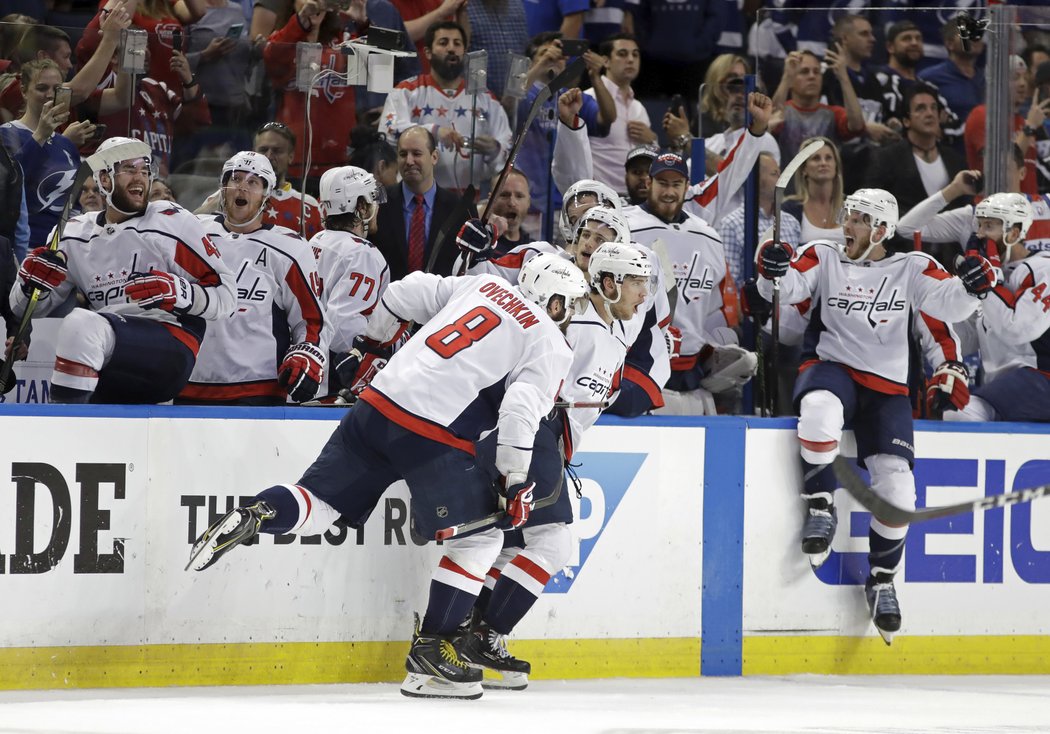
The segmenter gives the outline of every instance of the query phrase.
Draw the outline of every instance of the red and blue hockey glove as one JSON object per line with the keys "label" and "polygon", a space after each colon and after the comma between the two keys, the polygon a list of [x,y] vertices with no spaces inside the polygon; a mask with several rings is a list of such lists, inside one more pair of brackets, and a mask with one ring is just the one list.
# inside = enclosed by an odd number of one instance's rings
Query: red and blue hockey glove
{"label": "red and blue hockey glove", "polygon": [[[370,371],[377,372],[392,355],[392,347],[384,346],[378,342],[363,335],[358,335],[353,339],[351,351],[336,356],[335,369],[340,381],[344,387],[350,388],[357,395],[367,384],[363,385],[358,389],[354,389],[356,384],[361,381],[362,376]],[[378,360],[383,362],[377,365]]]}
{"label": "red and blue hockey glove", "polygon": [[65,280],[68,274],[65,255],[61,251],[49,249],[45,247],[38,247],[28,253],[21,265],[18,274],[23,283],[21,287],[24,294],[30,296],[34,288],[45,294],[57,287]]}
{"label": "red and blue hockey glove", "polygon": [[288,391],[288,395],[294,402],[301,403],[311,399],[315,396],[323,377],[326,359],[324,354],[316,345],[305,342],[291,346],[278,370],[278,383]]}
{"label": "red and blue hockey glove", "polygon": [[147,273],[133,273],[128,276],[125,285],[125,295],[144,309],[162,309],[170,312],[187,310],[193,305],[193,291],[191,282],[178,275],[161,271],[151,271]]}
{"label": "red and blue hockey glove", "polygon": [[785,243],[775,243],[771,240],[767,240],[760,246],[756,260],[759,275],[764,278],[772,280],[785,276],[790,266],[791,255],[790,246]]}
{"label": "red and blue hockey glove", "polygon": [[682,335],[680,329],[670,324],[665,331],[665,342],[668,350],[669,356],[672,361],[681,357],[682,339]]}
{"label": "red and blue hockey glove", "polygon": [[997,282],[996,274],[992,264],[988,259],[975,253],[971,253],[964,257],[957,268],[958,274],[968,292],[980,299],[985,298],[990,291],[994,288]]}
{"label": "red and blue hockey glove", "polygon": [[496,527],[502,529],[516,529],[524,526],[527,522],[535,503],[534,498],[535,481],[529,481],[525,474],[513,473],[498,481],[499,487],[505,503],[505,515],[496,523]]}
{"label": "red and blue hockey glove", "polygon": [[967,367],[960,362],[948,360],[941,364],[934,372],[928,384],[926,393],[927,407],[928,411],[932,417],[940,418],[946,410],[962,410],[968,404],[970,397],[968,382],[969,377]]}
{"label": "red and blue hockey glove", "polygon": [[479,219],[470,219],[463,224],[456,237],[456,244],[463,253],[471,255],[476,262],[485,259],[493,254],[496,242],[503,232],[493,223],[484,223]]}

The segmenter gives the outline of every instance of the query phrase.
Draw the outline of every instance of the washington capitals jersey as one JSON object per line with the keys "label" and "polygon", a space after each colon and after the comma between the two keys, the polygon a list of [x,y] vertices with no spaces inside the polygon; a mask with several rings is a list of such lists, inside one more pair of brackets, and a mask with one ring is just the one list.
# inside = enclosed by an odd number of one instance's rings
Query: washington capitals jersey
{"label": "washington capitals jersey", "polygon": [[[855,262],[848,259],[836,243],[820,240],[796,254],[786,275],[780,279],[781,303],[792,304],[811,299],[813,309],[804,351],[821,360],[842,364],[859,384],[879,392],[890,394],[908,394],[909,331],[913,311],[922,311],[932,318],[952,323],[965,319],[975,310],[978,300],[967,293],[960,280],[952,277],[929,256],[921,253],[892,254],[880,260]],[[758,282],[761,296],[772,301],[773,282],[762,277]]]}
{"label": "washington capitals jersey", "polygon": [[725,293],[729,276],[723,245],[717,232],[698,217],[683,212],[681,223],[667,224],[641,206],[632,206],[624,211],[631,229],[633,239],[655,250],[657,242],[661,242],[670,262],[675,278],[678,295],[672,324],[682,332],[681,354],[683,359],[695,359],[703,347],[711,342],[710,331],[727,325]]}
{"label": "washington capitals jersey", "polygon": [[[625,330],[625,322],[614,319],[610,326],[599,315],[591,303],[587,309],[583,315],[574,315],[566,330],[566,338],[572,350],[573,361],[559,397],[570,402],[591,402],[612,401],[618,396],[628,344],[628,336]],[[602,411],[596,408],[571,408],[566,410],[566,422],[568,433],[565,448],[567,460],[578,447],[582,434],[596,422]],[[642,321],[639,315],[629,321]]]}
{"label": "washington capitals jersey", "polygon": [[343,353],[350,351],[354,338],[365,332],[367,321],[389,283],[389,271],[386,261],[378,249],[367,240],[348,232],[332,230],[324,230],[311,239],[310,244],[315,252],[326,316],[325,343],[332,352]]}
{"label": "washington capitals jersey", "polygon": [[402,81],[387,96],[380,122],[380,129],[392,140],[407,128],[420,124],[435,133],[438,127],[452,127],[467,140],[484,135],[494,138],[500,145],[499,151],[491,158],[439,145],[439,159],[434,171],[437,184],[445,189],[462,190],[472,183],[471,170],[473,165],[474,182],[490,180],[503,166],[509,154],[512,134],[505,111],[496,98],[487,90],[476,95],[466,93],[463,79],[455,90],[446,90],[439,87],[431,75],[425,74]]}
{"label": "washington capitals jersey", "polygon": [[424,325],[390,360],[360,397],[393,421],[414,432],[473,453],[473,443],[483,432],[498,426],[499,442],[529,453],[541,419],[549,413],[572,363],[572,354],[563,334],[541,307],[525,299],[518,290],[499,277],[486,275],[445,278],[416,271],[389,286],[376,309]]}
{"label": "washington capitals jersey", "polygon": [[286,397],[286,391],[277,384],[277,368],[290,345],[304,342],[319,345],[324,324],[323,309],[314,290],[318,282],[315,259],[309,245],[296,234],[282,227],[266,226],[252,233],[240,234],[228,231],[220,217],[203,218],[209,236],[219,247],[224,261],[236,277],[237,303],[230,318],[221,320],[209,327],[191,377],[179,397],[196,400],[227,401],[251,397]]}
{"label": "washington capitals jersey", "polygon": [[[975,229],[974,223],[975,205],[968,205],[937,213],[948,204],[940,192],[936,192],[915,206],[900,218],[897,228],[897,233],[909,238],[918,232],[923,242],[957,242],[960,246],[960,252],[964,251]],[[1046,195],[1028,196],[1033,212],[1033,221],[1025,237],[1026,248],[1030,251],[1050,251],[1050,198]]]}
{"label": "washington capitals jersey", "polygon": [[299,234],[300,229],[299,225],[304,206],[303,200],[305,197],[305,225],[303,229],[306,239],[310,239],[322,229],[322,224],[319,203],[315,198],[309,195],[304,195],[293,188],[287,181],[282,187],[275,189],[263,211],[262,220],[265,224],[272,224],[287,228]]}
{"label": "washington capitals jersey", "polygon": [[1032,367],[1050,374],[1050,335],[1046,334],[1050,326],[1050,253],[1040,252],[1014,263],[1006,264],[1006,282],[998,286],[982,302],[976,318],[976,330],[986,382],[1006,370],[1022,367]]}
{"label": "washington capitals jersey", "polygon": [[[83,214],[69,220],[58,247],[66,255],[68,274],[64,282],[39,300],[34,316],[45,316],[78,290],[92,310],[157,320],[168,326],[173,334],[196,354],[205,331],[205,321],[227,318],[234,308],[236,300],[233,276],[197,218],[172,202],[151,202],[144,213],[117,224],[106,223],[104,211]],[[177,274],[192,282],[193,304],[182,314],[159,309],[144,309],[124,295],[124,285],[129,275],[153,270]],[[20,288],[13,288],[9,299],[13,310],[20,314],[28,300]]]}

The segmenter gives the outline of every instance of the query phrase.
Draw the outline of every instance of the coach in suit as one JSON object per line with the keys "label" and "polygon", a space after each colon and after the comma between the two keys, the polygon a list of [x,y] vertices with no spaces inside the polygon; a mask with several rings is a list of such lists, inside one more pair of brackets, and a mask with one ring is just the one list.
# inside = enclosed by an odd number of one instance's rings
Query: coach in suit
{"label": "coach in suit", "polygon": [[439,230],[448,217],[455,213],[456,220],[447,242],[443,243],[431,272],[441,275],[451,275],[457,254],[454,237],[470,213],[464,208],[458,211],[461,197],[436,185],[434,177],[434,169],[438,159],[435,140],[431,132],[424,127],[416,126],[403,131],[398,141],[398,168],[402,179],[400,183],[387,187],[387,202],[381,205],[377,217],[377,230],[371,239],[384,256],[389,267],[391,280],[395,281],[416,270],[424,270],[431,257]]}
{"label": "coach in suit", "polygon": [[[901,141],[881,148],[874,155],[864,186],[887,190],[897,199],[899,212],[902,216],[914,206],[950,183],[959,171],[967,167],[961,155],[948,146],[940,144],[941,133],[940,116],[942,110],[936,90],[924,84],[915,84],[906,91],[903,102],[905,134]],[[970,203],[969,198],[961,198],[950,203],[948,209]]]}

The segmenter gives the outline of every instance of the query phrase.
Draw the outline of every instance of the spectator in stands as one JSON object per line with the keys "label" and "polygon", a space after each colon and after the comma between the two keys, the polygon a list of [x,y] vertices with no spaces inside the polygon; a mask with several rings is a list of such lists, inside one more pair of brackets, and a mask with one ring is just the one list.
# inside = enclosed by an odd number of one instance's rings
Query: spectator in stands
{"label": "spectator in stands", "polygon": [[446,20],[453,20],[466,30],[469,36],[470,24],[466,9],[467,0],[391,0],[401,16],[410,40],[415,44],[422,71],[425,74],[430,72],[430,63],[425,51],[425,37],[428,28],[435,23]]}
{"label": "spectator in stands", "polygon": [[802,141],[800,148],[815,140],[823,140],[825,145],[816,152],[796,172],[793,182],[794,193],[785,199],[783,212],[791,214],[801,223],[800,244],[817,239],[827,239],[844,244],[842,229],[836,222],[844,200],[841,157],[834,142],[830,138],[817,136]]}
{"label": "spectator in stands", "polygon": [[[892,194],[898,202],[899,212],[904,213],[929,196],[945,187],[966,164],[956,151],[940,142],[941,134],[940,120],[942,111],[936,90],[928,85],[918,83],[910,86],[904,97],[903,121],[905,133],[903,141],[882,148],[874,154],[864,182],[864,187],[884,189]],[[953,208],[969,202],[960,200],[952,203]]]}
{"label": "spectator in stands", "polygon": [[[5,347],[0,353],[0,357],[9,358],[8,350],[19,323],[10,307],[8,295],[16,282],[18,263],[14,253],[14,246],[23,208],[23,185],[21,169],[17,161],[13,158],[4,142],[0,138],[0,319]],[[24,355],[15,355],[16,358],[24,358]]]}
{"label": "spectator in stands", "polygon": [[1050,62],[1050,47],[1037,43],[1028,43],[1020,55],[1025,64],[1028,71],[1028,80],[1030,89],[1034,89],[1039,83],[1036,78],[1038,67],[1043,63]]}
{"label": "spectator in stands", "polygon": [[935,86],[947,102],[948,107],[956,116],[965,121],[974,107],[982,103],[985,97],[984,76],[983,70],[979,69],[977,62],[984,50],[985,44],[983,40],[971,40],[965,41],[960,37],[957,23],[949,22],[942,27],[943,42],[948,54],[947,60],[922,70],[918,74],[919,79]]}
{"label": "spectator in stands", "polygon": [[450,275],[458,252],[452,243],[442,242],[433,269],[425,268],[434,254],[438,232],[446,221],[452,220],[451,235],[457,232],[470,213],[460,205],[459,196],[438,186],[435,181],[434,170],[438,160],[436,140],[428,128],[416,126],[403,131],[398,140],[398,164],[402,182],[387,189],[387,201],[380,206],[372,242],[379,248],[390,268],[391,282],[399,280],[409,273],[425,269],[439,275]]}
{"label": "spectator in stands", "polygon": [[474,0],[466,5],[471,30],[470,51],[488,50],[488,87],[498,99],[503,98],[510,70],[510,54],[520,54],[527,44],[529,37],[524,6],[521,0]]}
{"label": "spectator in stands", "polygon": [[864,135],[866,131],[864,116],[848,75],[844,56],[829,48],[825,57],[826,62],[838,78],[846,105],[841,107],[821,103],[821,60],[809,51],[793,52],[786,58],[784,74],[773,98],[775,108],[783,113],[783,120],[779,125],[774,121],[771,126],[773,134],[779,139],[782,160],[790,161],[798,151],[804,138],[825,137],[832,141],[835,147],[848,140]]}
{"label": "spectator in stands", "polygon": [[[1032,97],[1026,115],[1024,134],[1027,139],[1025,144],[1031,144],[1033,139],[1036,153],[1035,158],[1036,171],[1038,178],[1037,189],[1040,194],[1050,193],[1050,142],[1050,115],[1046,114],[1047,110],[1046,101],[1050,99],[1050,60],[1040,64],[1033,77]],[[1033,114],[1032,109],[1036,107],[1044,114],[1040,123],[1039,112]]]}
{"label": "spectator in stands", "polygon": [[600,3],[593,3],[584,16],[583,22],[582,37],[587,39],[594,48],[610,36],[619,33],[633,34],[634,26],[633,14],[640,0],[604,0]]}
{"label": "spectator in stands", "polygon": [[249,37],[253,43],[266,39],[280,27],[282,27],[295,12],[295,0],[254,0],[251,14],[249,30]]}
{"label": "spectator in stands", "polygon": [[[621,194],[625,193],[622,171],[623,162],[630,149],[638,145],[657,143],[657,134],[652,130],[649,116],[643,105],[636,98],[631,85],[638,75],[641,65],[641,57],[637,42],[630,34],[619,33],[609,37],[600,44],[599,53],[604,58],[605,72],[599,79],[614,101],[617,116],[610,126],[608,136],[591,138],[590,142],[593,164],[593,178],[608,185]],[[596,89],[584,92],[596,98]]]}
{"label": "spectator in stands", "polygon": [[[80,212],[85,213],[102,211],[104,207],[104,201],[100,192],[97,184],[94,179],[89,177],[84,181],[78,201]],[[154,182],[155,189],[158,182]]]}
{"label": "spectator in stands", "polygon": [[29,27],[38,24],[39,20],[28,15],[17,13],[10,13],[0,17],[0,73],[18,72],[17,57],[23,38]]}
{"label": "spectator in stands", "polygon": [[659,148],[652,146],[639,146],[629,151],[625,160],[624,186],[627,193],[626,198],[628,205],[640,205],[648,200],[652,182],[650,174],[651,163],[661,154]]}
{"label": "spectator in stands", "polygon": [[24,239],[17,240],[13,249],[20,261],[28,249],[46,244],[47,236],[58,220],[80,163],[78,148],[94,132],[95,126],[88,122],[70,124],[63,135],[55,133],[67,120],[70,113],[65,103],[54,104],[56,90],[62,85],[62,74],[56,62],[46,59],[24,63],[20,71],[22,93],[26,100],[25,111],[20,118],[0,127],[4,143],[22,169],[29,227]]}
{"label": "spectator in stands", "polygon": [[[719,229],[731,275],[737,283],[742,283],[747,275],[746,261],[754,255],[745,249],[746,229],[749,225],[745,207],[741,205],[725,217],[719,225]],[[759,156],[758,192],[759,200],[758,222],[757,231],[763,233],[773,226],[775,217],[774,202],[775,184],[780,175],[780,165],[774,156],[764,150]],[[800,243],[801,226],[797,218],[785,210],[781,215],[780,241],[786,242],[797,248]]]}
{"label": "spectator in stands", "polygon": [[[228,136],[236,134],[246,118],[249,109],[245,84],[251,60],[251,43],[245,30],[244,14],[240,5],[230,0],[206,0],[206,10],[202,18],[189,28],[186,55],[195,78],[200,82],[201,90],[207,99],[213,126],[220,128],[219,132]],[[245,135],[245,145],[249,144]]]}
{"label": "spectator in stands", "polygon": [[[301,7],[283,28],[271,35],[263,53],[267,71],[273,87],[281,92],[275,117],[294,131],[298,144],[290,171],[293,177],[299,178],[309,155],[307,192],[316,191],[317,180],[326,169],[346,163],[347,132],[356,122],[356,101],[354,89],[346,84],[346,58],[339,48],[346,35],[339,12],[327,12],[319,0],[301,0]],[[304,125],[307,97],[296,85],[296,44],[301,42],[321,43],[322,49],[320,67],[323,71],[311,89],[310,120],[312,128],[312,146],[308,153],[305,148],[307,137]]]}
{"label": "spectator in stands", "polygon": [[[159,178],[153,181],[149,196],[149,201],[164,201],[177,202],[177,195],[167,179]],[[82,195],[81,200],[84,200]]]}
{"label": "spectator in stands", "polygon": [[393,139],[404,130],[417,125],[426,126],[438,141],[439,158],[435,173],[436,182],[443,188],[457,192],[488,179],[503,167],[509,153],[512,135],[506,113],[494,96],[486,91],[468,95],[464,75],[467,40],[465,30],[452,20],[432,24],[425,35],[425,54],[430,62],[431,72],[398,84],[389,94],[381,116],[380,129]]}
{"label": "spectator in stands", "polygon": [[[508,173],[502,189],[498,193],[492,206],[491,215],[503,217],[506,222],[506,229],[497,240],[495,250],[500,254],[504,254],[516,247],[536,240],[524,227],[530,208],[530,195],[528,178],[520,169],[512,168]],[[496,184],[496,178],[492,183],[493,189]]]}
{"label": "spectator in stands", "polygon": [[398,174],[397,163],[398,159],[396,149],[386,140],[386,136],[372,128],[364,126],[358,126],[351,131],[351,154],[349,158],[349,165],[362,169],[372,174],[382,187],[388,187],[396,184]]}
{"label": "spectator in stands", "polygon": [[684,4],[676,0],[649,0],[638,4],[634,19],[635,31],[646,64],[635,85],[637,92],[644,96],[671,95],[682,92],[692,103],[697,100],[698,91],[711,58],[715,54],[717,41],[726,24],[728,8],[724,0],[697,0]]}
{"label": "spectator in stands", "polygon": [[205,12],[205,0],[141,0],[131,5],[122,0],[100,0],[99,11],[88,24],[77,46],[77,58],[84,59],[91,57],[102,40],[101,29],[106,17],[120,7],[133,7],[134,11],[131,17],[131,26],[148,31],[147,50],[153,64],[152,69],[156,75],[156,81],[165,83],[169,89],[178,90],[182,81],[179,73],[172,68],[171,64],[176,37],[185,38],[185,27],[201,18]]}
{"label": "spectator in stands", "polygon": [[[526,133],[516,164],[529,178],[532,205],[541,220],[541,239],[549,240],[553,233],[553,214],[561,208],[561,194],[555,186],[551,171],[554,149],[559,121],[557,99],[564,90],[559,91],[549,99]],[[562,53],[560,35],[552,32],[538,35],[530,39],[526,52],[531,62],[527,80],[528,94],[518,103],[518,118],[522,119],[541,90],[566,67],[567,57]],[[595,96],[582,95],[582,104],[576,118],[590,137],[605,135],[615,118],[615,104],[605,85],[595,85]],[[602,66],[601,57],[589,51],[584,57],[588,64],[588,74],[593,82],[597,81]]]}
{"label": "spectator in stands", "polygon": [[581,37],[585,14],[591,7],[590,0],[530,0],[524,3],[529,37],[534,37],[540,34],[554,32],[559,33],[561,38],[574,39]]}

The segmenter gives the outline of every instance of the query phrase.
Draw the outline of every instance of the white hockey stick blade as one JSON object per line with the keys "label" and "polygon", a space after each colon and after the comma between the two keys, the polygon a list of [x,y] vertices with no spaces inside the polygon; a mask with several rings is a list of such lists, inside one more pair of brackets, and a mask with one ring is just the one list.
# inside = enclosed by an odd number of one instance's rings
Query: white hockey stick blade
{"label": "white hockey stick blade", "polygon": [[816,140],[810,143],[800,150],[783,170],[774,187],[779,190],[785,190],[796,172],[810,157],[825,145],[824,141]]}
{"label": "white hockey stick blade", "polygon": [[860,477],[843,457],[839,456],[834,460],[833,471],[840,484],[861,504],[883,522],[892,525],[902,525],[956,515],[967,514],[982,510],[994,509],[1035,500],[1041,497],[1050,496],[1050,483],[1018,491],[990,496],[954,504],[913,510],[909,510],[896,506],[877,495]]}

